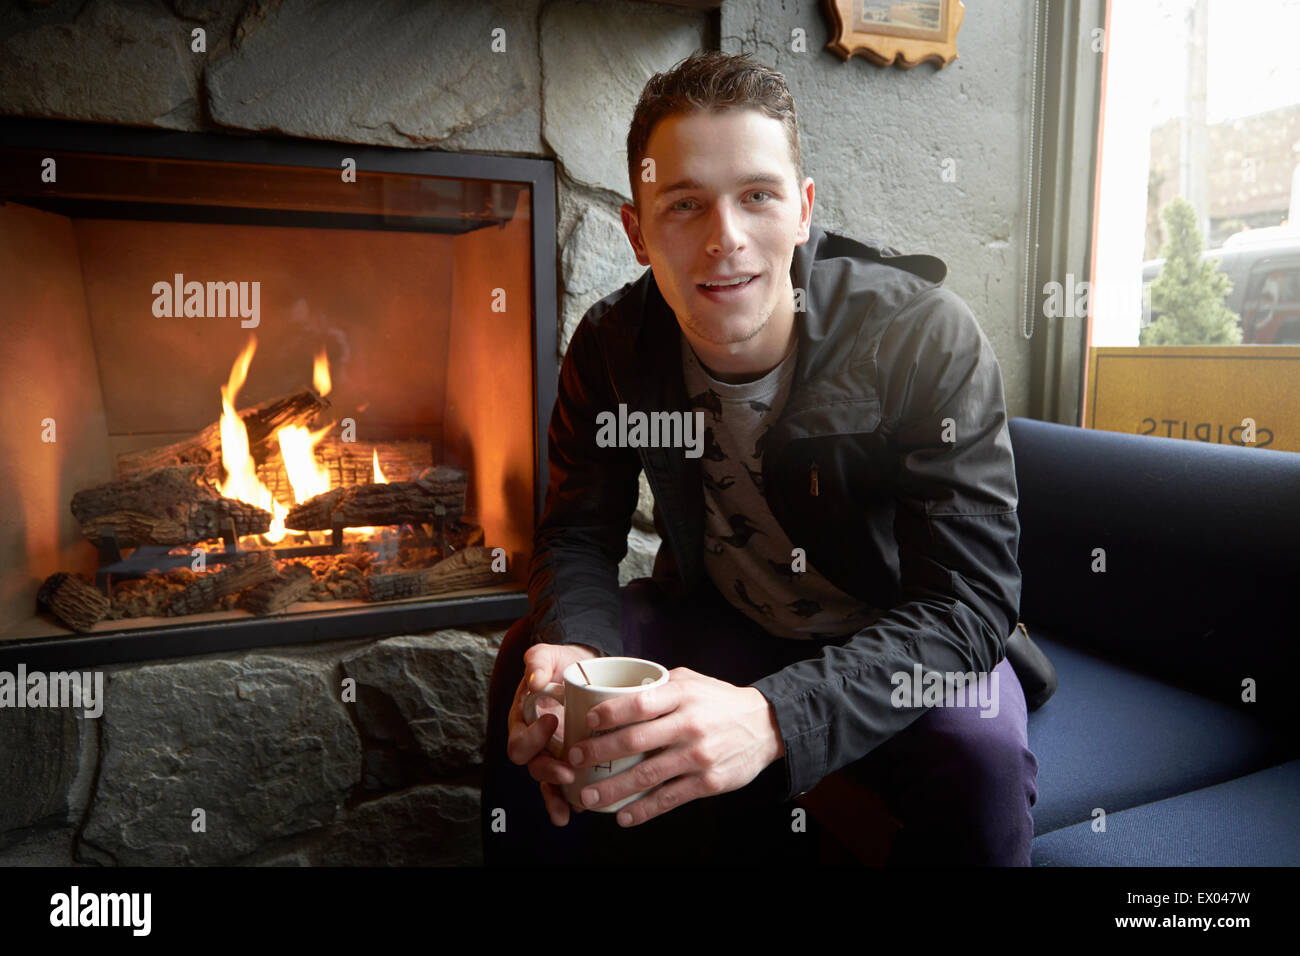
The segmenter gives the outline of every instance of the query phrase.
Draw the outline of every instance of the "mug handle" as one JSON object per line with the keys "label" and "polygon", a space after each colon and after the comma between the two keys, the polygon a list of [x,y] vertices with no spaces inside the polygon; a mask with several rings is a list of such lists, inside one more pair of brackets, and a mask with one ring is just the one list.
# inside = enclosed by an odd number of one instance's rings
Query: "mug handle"
{"label": "mug handle", "polygon": [[[542,697],[550,697],[563,705],[565,701],[565,689],[564,684],[556,682],[550,682],[541,691],[529,692],[525,697],[522,703],[522,709],[526,722],[531,725],[539,719],[539,713],[537,709],[537,700]],[[563,760],[563,740],[557,735],[553,735],[547,743],[545,748],[557,759]]]}

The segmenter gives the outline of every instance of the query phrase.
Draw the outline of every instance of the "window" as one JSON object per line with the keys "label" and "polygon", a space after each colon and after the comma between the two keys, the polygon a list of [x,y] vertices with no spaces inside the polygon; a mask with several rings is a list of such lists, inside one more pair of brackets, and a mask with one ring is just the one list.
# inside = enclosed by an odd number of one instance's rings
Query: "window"
{"label": "window", "polygon": [[[1300,258],[1300,61],[1294,55],[1294,38],[1300,35],[1300,0],[1111,0],[1105,34],[1105,77],[1089,346],[1107,347],[1153,345],[1148,327],[1171,321],[1160,345],[1300,345],[1300,322],[1295,314],[1296,263]],[[1198,261],[1211,264],[1230,282],[1218,317],[1230,334],[1215,339],[1206,331],[1207,311],[1182,323],[1160,306],[1172,300],[1153,294],[1174,234],[1189,227],[1202,248]],[[1212,288],[1194,276],[1177,284],[1178,310],[1193,311],[1214,299]],[[1171,223],[1171,207],[1185,202],[1190,209]]]}

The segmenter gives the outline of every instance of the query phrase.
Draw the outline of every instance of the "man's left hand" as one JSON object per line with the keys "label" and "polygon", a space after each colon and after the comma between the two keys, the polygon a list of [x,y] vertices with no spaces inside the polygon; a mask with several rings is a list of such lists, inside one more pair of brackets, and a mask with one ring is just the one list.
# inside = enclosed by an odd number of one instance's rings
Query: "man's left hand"
{"label": "man's left hand", "polygon": [[642,791],[653,790],[618,812],[618,823],[633,827],[699,797],[717,795],[743,787],[785,752],[773,709],[761,692],[751,687],[739,687],[684,668],[674,668],[667,684],[639,693],[605,701],[589,710],[588,722],[593,730],[622,728],[584,740],[570,749],[570,763],[576,767],[586,767],[641,753],[649,755],[638,765],[582,790],[582,800],[586,808],[601,807]]}

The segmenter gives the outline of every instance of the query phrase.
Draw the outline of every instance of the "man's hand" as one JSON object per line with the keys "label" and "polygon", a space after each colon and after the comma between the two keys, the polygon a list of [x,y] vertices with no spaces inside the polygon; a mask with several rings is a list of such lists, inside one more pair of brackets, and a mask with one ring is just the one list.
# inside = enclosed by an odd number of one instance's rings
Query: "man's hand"
{"label": "man's hand", "polygon": [[619,811],[618,823],[632,827],[692,800],[736,790],[752,781],[761,771],[785,753],[773,709],[761,692],[751,687],[738,687],[684,668],[674,668],[667,684],[636,694],[605,701],[590,710],[587,719],[593,731],[635,724],[586,740],[570,750],[572,766],[584,767],[647,751],[647,758],[637,765],[583,790],[582,798],[587,809],[607,805],[632,794],[658,787]]}
{"label": "man's hand", "polygon": [[588,646],[575,644],[563,645],[535,644],[524,653],[524,675],[513,701],[508,720],[508,757],[517,765],[527,764],[531,776],[540,783],[543,798],[552,822],[557,826],[568,825],[570,805],[558,786],[576,780],[572,767],[557,759],[545,749],[553,734],[562,733],[561,719],[556,712],[540,713],[537,721],[530,725],[526,723],[522,709],[523,698],[531,691],[539,691],[552,681],[561,682],[564,669],[573,662],[601,656],[600,652]]}

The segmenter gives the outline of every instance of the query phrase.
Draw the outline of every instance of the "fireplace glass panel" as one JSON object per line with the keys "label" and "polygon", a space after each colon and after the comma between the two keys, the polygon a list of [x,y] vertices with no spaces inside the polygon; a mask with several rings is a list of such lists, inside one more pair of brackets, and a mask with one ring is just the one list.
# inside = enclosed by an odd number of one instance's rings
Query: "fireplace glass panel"
{"label": "fireplace glass panel", "polygon": [[[5,496],[0,555],[0,641],[107,633],[322,613],[357,614],[380,606],[524,592],[534,523],[537,457],[532,189],[528,182],[456,178],[299,165],[111,155],[83,151],[0,148],[0,260],[4,321],[0,490]],[[52,158],[56,179],[41,176]]]}

